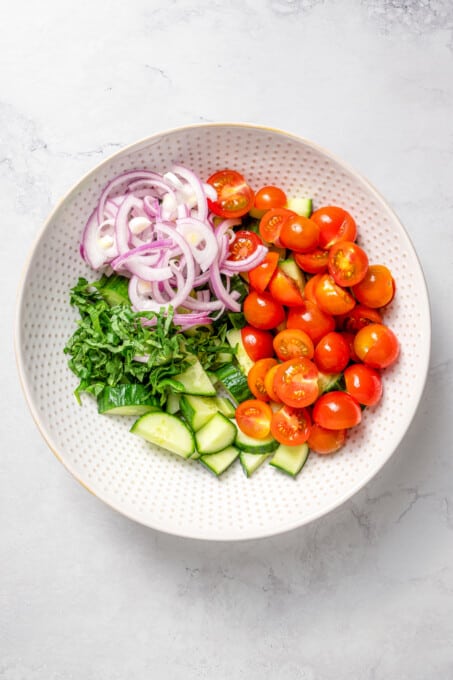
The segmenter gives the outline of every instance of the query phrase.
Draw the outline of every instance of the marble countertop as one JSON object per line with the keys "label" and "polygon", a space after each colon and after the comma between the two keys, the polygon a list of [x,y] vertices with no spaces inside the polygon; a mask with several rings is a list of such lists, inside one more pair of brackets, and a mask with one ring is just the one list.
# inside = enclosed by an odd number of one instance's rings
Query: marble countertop
{"label": "marble countertop", "polygon": [[[3,67],[0,74],[1,282],[2,356],[0,492],[0,680],[180,680],[235,678],[293,680],[445,680],[453,677],[453,428],[451,402],[453,383],[451,295],[453,284],[453,4],[448,0],[155,0],[56,2],[15,0],[0,27]],[[54,459],[35,428],[17,383],[11,333],[18,276],[36,231],[55,202],[86,170],[121,146],[159,130],[186,123],[224,120],[264,123],[301,134],[337,153],[376,185],[402,217],[421,259],[430,291],[433,319],[433,348],[427,387],[415,420],[393,458],[367,487],[334,513],[299,530],[270,539],[236,544],[202,543],[163,535],[135,524],[110,510],[78,485]]]}

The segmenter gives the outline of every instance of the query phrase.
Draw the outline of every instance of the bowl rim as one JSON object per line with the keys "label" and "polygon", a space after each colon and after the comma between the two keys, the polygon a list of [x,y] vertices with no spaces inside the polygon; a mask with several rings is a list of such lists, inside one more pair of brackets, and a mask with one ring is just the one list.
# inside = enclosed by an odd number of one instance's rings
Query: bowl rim
{"label": "bowl rim", "polygon": [[[253,540],[275,536],[297,529],[333,512],[362,489],[379,473],[401,444],[417,413],[426,385],[431,355],[432,335],[432,318],[428,287],[422,264],[408,232],[396,213],[384,197],[368,179],[339,157],[322,146],[303,136],[270,126],[245,122],[218,121],[197,123],[177,126],[153,133],[120,148],[100,161],[75,182],[60,198],[45,219],[34,238],[22,267],[16,291],[14,329],[14,350],[16,366],[23,395],[36,426],[45,443],[57,459],[77,482],[108,507],[135,522],[149,528],[178,537],[199,540],[226,542]],[[119,507],[96,492],[72,469],[72,465],[62,457],[53,443],[50,435],[41,421],[28,388],[24,363],[20,349],[22,337],[21,319],[25,290],[24,284],[36,251],[49,225],[64,203],[93,175],[120,155],[128,154],[158,138],[192,129],[223,127],[242,128],[274,133],[304,144],[329,158],[360,180],[379,202],[383,203],[399,226],[409,248],[419,267],[426,305],[427,320],[425,354],[421,359],[423,364],[421,372],[420,392],[413,414],[395,444],[383,458],[355,484],[325,509],[318,510],[301,520],[288,522],[280,527],[259,531],[254,529],[251,534],[244,533],[239,536],[221,535],[208,531],[200,535],[179,530],[164,528],[154,523],[145,521]]]}

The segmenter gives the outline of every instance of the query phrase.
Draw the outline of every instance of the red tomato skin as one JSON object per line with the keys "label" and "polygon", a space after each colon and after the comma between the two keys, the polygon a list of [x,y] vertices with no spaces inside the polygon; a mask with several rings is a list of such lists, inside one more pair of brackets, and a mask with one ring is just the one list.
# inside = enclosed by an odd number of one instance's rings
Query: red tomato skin
{"label": "red tomato skin", "polygon": [[383,265],[370,265],[365,276],[359,283],[352,287],[352,291],[359,303],[371,308],[378,308],[383,307],[389,304],[395,295],[395,284],[393,278],[389,269]]}
{"label": "red tomato skin", "polygon": [[334,430],[341,430],[356,426],[361,422],[361,409],[359,403],[350,395],[345,392],[339,391],[332,391],[320,396],[314,406],[312,415],[314,422],[327,429]]}
{"label": "red tomato skin", "polygon": [[317,304],[307,300],[303,306],[289,309],[287,323],[287,328],[298,328],[306,332],[311,338],[315,345],[326,333],[335,330],[335,321],[333,316],[322,311]]}
{"label": "red tomato skin", "polygon": [[266,289],[277,267],[279,259],[278,253],[274,252],[268,252],[261,264],[249,271],[248,276],[249,282],[252,287],[259,292],[264,292]]}
{"label": "red tomato skin", "polygon": [[355,334],[362,328],[372,323],[382,323],[382,315],[375,309],[358,304],[351,311],[343,315],[338,315],[336,318],[337,326],[338,330],[343,330],[350,333]]}
{"label": "red tomato skin", "polygon": [[243,306],[243,313],[248,323],[256,328],[264,330],[274,329],[285,320],[285,313],[282,305],[274,300],[267,292],[259,293],[255,291],[251,291],[244,301]]}
{"label": "red tomato skin", "polygon": [[310,449],[319,455],[328,455],[337,452],[344,445],[346,438],[346,429],[334,430],[329,430],[320,426],[316,423],[312,423],[311,430],[307,442]]}
{"label": "red tomato skin", "polygon": [[354,345],[354,350],[361,361],[370,367],[380,369],[386,368],[394,363],[397,359],[399,355],[399,342],[392,330],[383,324],[371,324],[361,329],[355,336]]}
{"label": "red tomato skin", "polygon": [[338,373],[343,371],[349,362],[350,358],[350,349],[347,341],[340,333],[334,332],[329,332],[321,339],[316,346],[314,356],[314,360],[319,370],[326,373]]}
{"label": "red tomato skin", "polygon": [[251,231],[241,230],[236,232],[233,242],[230,245],[228,259],[234,261],[240,261],[246,259],[256,251],[259,245],[262,245],[262,240],[257,234]]}
{"label": "red tomato skin", "polygon": [[273,414],[271,425],[271,434],[279,443],[291,446],[295,446],[300,445],[307,441],[310,433],[312,423],[309,411],[305,408],[296,408],[285,405]]}
{"label": "red tomato skin", "polygon": [[258,191],[255,195],[254,205],[256,209],[266,211],[270,209],[284,208],[287,202],[287,198],[285,192],[278,187],[269,185],[261,188]]}
{"label": "red tomato skin", "polygon": [[274,300],[286,306],[292,307],[301,305],[304,303],[304,299],[295,281],[281,270],[278,266],[270,281],[268,288],[270,293]]}
{"label": "red tomato skin", "polygon": [[300,358],[288,360],[280,364],[275,373],[273,385],[274,391],[282,402],[287,405],[296,408],[302,408],[312,404],[316,401],[319,393],[318,380],[318,370],[315,364],[307,358],[301,357]]}
{"label": "red tomato skin", "polygon": [[226,218],[234,218],[243,216],[253,207],[254,199],[254,193],[242,175],[234,170],[225,169],[215,173],[208,178],[207,183],[214,187],[217,191],[218,197],[216,201],[208,200],[208,207],[216,215]]}
{"label": "red tomato skin", "polygon": [[327,269],[328,261],[328,250],[322,250],[318,248],[312,251],[305,253],[295,253],[295,259],[301,270],[307,273],[314,274],[324,273]]}
{"label": "red tomato skin", "polygon": [[312,214],[311,219],[315,221],[320,228],[319,243],[319,248],[327,249],[339,241],[355,241],[357,236],[357,230],[355,221],[347,211],[337,206],[326,206],[317,210]]}
{"label": "red tomato skin", "polygon": [[327,313],[334,315],[345,314],[354,308],[356,301],[348,291],[336,283],[331,275],[327,274],[321,274],[314,291],[317,303],[321,309]]}
{"label": "red tomato skin", "polygon": [[274,353],[273,350],[273,338],[272,334],[266,331],[249,326],[246,326],[241,329],[241,340],[248,355],[253,361],[257,361],[260,359],[272,357]]}
{"label": "red tomato skin", "polygon": [[272,417],[272,411],[268,404],[257,400],[247,400],[238,405],[236,412],[236,421],[239,429],[247,435],[257,439],[265,439],[270,433]]}
{"label": "red tomato skin", "polygon": [[374,406],[380,401],[383,390],[381,376],[377,370],[363,364],[354,364],[345,369],[344,375],[346,390],[352,396],[361,404],[367,406]]}
{"label": "red tomato skin", "polygon": [[283,224],[280,231],[279,238],[283,246],[291,249],[296,253],[305,253],[311,251],[317,247],[319,239],[319,226],[310,219],[302,216],[297,215],[294,217],[289,217]]}

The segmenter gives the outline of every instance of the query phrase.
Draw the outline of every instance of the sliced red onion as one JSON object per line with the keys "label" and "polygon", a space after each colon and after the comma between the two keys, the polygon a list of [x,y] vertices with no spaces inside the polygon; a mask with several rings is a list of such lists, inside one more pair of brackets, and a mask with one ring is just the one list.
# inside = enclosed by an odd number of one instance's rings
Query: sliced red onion
{"label": "sliced red onion", "polygon": [[120,254],[126,253],[129,249],[130,232],[128,220],[130,211],[136,207],[141,208],[142,204],[142,201],[133,195],[127,195],[118,210],[115,221],[115,228],[117,247]]}
{"label": "sliced red onion", "polygon": [[258,245],[256,250],[247,258],[237,261],[225,259],[221,264],[221,272],[226,274],[231,273],[236,273],[249,271],[260,264],[264,259],[268,251],[268,248],[262,245]]}
{"label": "sliced red onion", "polygon": [[211,268],[211,287],[212,291],[217,298],[223,302],[226,308],[232,311],[237,312],[241,311],[241,306],[227,290],[222,281],[218,264],[215,260]]}
{"label": "sliced red onion", "polygon": [[154,172],[143,170],[132,170],[120,174],[111,180],[104,188],[99,199],[97,210],[98,218],[98,222],[102,222],[103,218],[105,204],[107,199],[112,191],[124,183],[139,179],[145,180],[145,179],[149,180],[162,181],[161,176]]}
{"label": "sliced red onion", "polygon": [[[109,226],[111,232],[112,222],[109,220],[105,221],[100,224],[98,222],[96,209],[94,210],[87,222],[82,235],[82,244],[81,252],[84,259],[93,269],[98,270],[110,262],[117,254],[117,248],[115,240],[115,234],[106,234],[101,232],[105,226]],[[109,243],[103,242],[104,238],[109,238]]]}
{"label": "sliced red onion", "polygon": [[202,271],[206,271],[210,266],[218,254],[219,249],[216,237],[213,232],[210,226],[194,218],[183,218],[177,220],[177,228],[178,233],[182,234],[189,245],[191,251],[194,258],[199,265]]}
{"label": "sliced red onion", "polygon": [[208,214],[208,210],[206,194],[201,180],[191,171],[180,165],[175,165],[173,168],[173,173],[182,177],[185,181],[189,183],[193,190],[197,201],[197,206],[196,217],[202,221],[206,221]]}
{"label": "sliced red onion", "polygon": [[154,197],[148,195],[143,198],[143,206],[144,210],[148,215],[148,216],[152,218],[159,217],[160,219],[160,204],[158,199]]}
{"label": "sliced red onion", "polygon": [[212,201],[216,201],[218,197],[216,189],[211,185],[207,183],[203,183],[202,185],[207,198],[211,200]]}
{"label": "sliced red onion", "polygon": [[163,239],[161,240],[157,240],[153,242],[141,245],[122,254],[110,263],[114,269],[118,269],[122,265],[130,258],[139,255],[145,255],[160,251],[167,248],[172,245],[172,239]]}

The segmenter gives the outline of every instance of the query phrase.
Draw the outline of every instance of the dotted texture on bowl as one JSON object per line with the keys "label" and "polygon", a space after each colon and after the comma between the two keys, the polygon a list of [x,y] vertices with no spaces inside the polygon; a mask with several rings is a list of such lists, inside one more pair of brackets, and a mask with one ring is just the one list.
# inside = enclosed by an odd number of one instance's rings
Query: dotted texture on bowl
{"label": "dotted texture on bowl", "polygon": [[[26,395],[35,417],[49,445],[76,478],[107,503],[128,516],[160,530],[198,538],[227,539],[251,538],[276,533],[298,526],[329,511],[360,488],[382,466],[398,444],[414,414],[423,388],[429,352],[430,331],[428,302],[421,268],[405,231],[387,205],[365,181],[314,145],[286,134],[262,128],[228,125],[182,128],[153,137],[119,153],[96,168],[74,188],[50,218],[37,243],[24,278],[18,318],[18,361]],[[289,196],[313,197],[315,206],[337,203],[350,211],[357,221],[360,242],[366,249],[372,263],[384,263],[391,268],[397,283],[397,296],[384,316],[401,341],[401,360],[384,374],[384,396],[378,408],[365,411],[362,424],[352,432],[346,447],[333,457],[312,456],[296,481],[265,464],[251,479],[246,479],[238,462],[218,480],[197,462],[189,462],[151,446],[128,432],[133,419],[98,415],[94,401],[87,397],[80,408],[72,395],[77,381],[67,367],[63,346],[74,330],[77,314],[69,305],[68,292],[79,276],[94,277],[79,255],[79,241],[83,226],[106,182],[121,171],[139,167],[165,172],[175,161],[186,165],[203,177],[226,166],[242,171],[253,187],[272,183],[282,186]]]}

